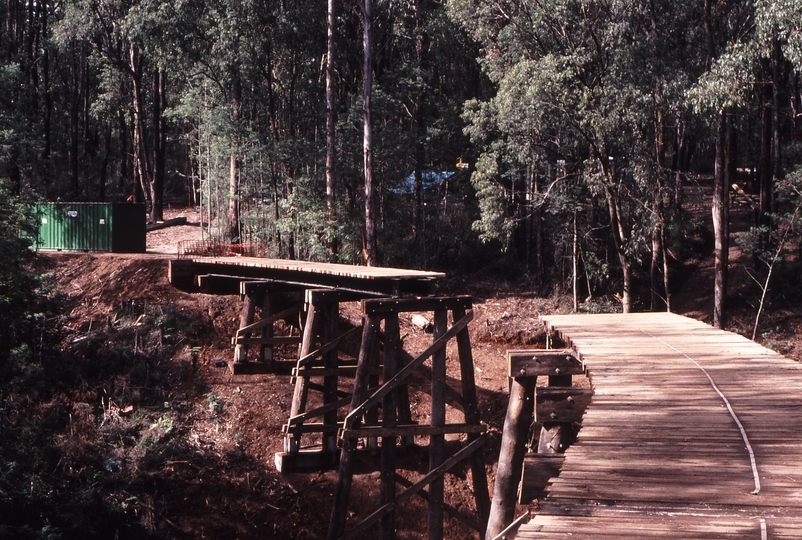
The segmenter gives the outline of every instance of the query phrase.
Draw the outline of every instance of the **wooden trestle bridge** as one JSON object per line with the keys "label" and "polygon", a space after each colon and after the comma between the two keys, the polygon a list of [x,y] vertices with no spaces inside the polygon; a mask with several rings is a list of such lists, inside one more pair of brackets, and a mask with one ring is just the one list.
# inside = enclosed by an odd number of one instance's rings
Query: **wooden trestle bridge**
{"label": "wooden trestle bridge", "polygon": [[[234,374],[270,373],[287,376],[295,391],[285,430],[284,451],[276,455],[276,467],[283,472],[337,468],[338,473],[328,538],[365,538],[380,530],[383,539],[395,538],[395,512],[412,496],[419,495],[428,500],[428,538],[442,539],[444,513],[456,515],[484,534],[490,509],[483,445],[486,426],[480,422],[468,325],[473,316],[471,297],[435,295],[440,273],[246,257],[202,257],[190,255],[170,262],[170,281],[179,288],[215,294],[240,294],[243,300],[239,329],[232,338],[233,358],[229,365]],[[359,523],[346,523],[355,462],[381,472],[380,499],[374,512]],[[471,470],[476,513],[469,517],[444,503],[444,474],[461,465]],[[399,313],[424,311],[433,322],[432,343],[422,351],[406,351],[400,334]],[[397,459],[407,452],[418,454],[422,448],[428,455],[428,471],[413,482],[397,474]],[[414,371],[432,382],[425,390],[429,407],[415,417],[411,411],[408,384]],[[360,302],[363,325],[345,329],[340,316],[341,303]],[[346,339],[362,337],[357,358],[349,357],[344,350]],[[279,359],[277,345],[298,345],[297,358]],[[454,363],[449,376],[459,372],[459,388],[447,382],[447,363]],[[446,416],[447,406],[460,410],[463,422],[453,422],[454,414]],[[456,342],[457,359],[449,360],[446,349],[449,342]]]}
{"label": "wooden trestle bridge", "polygon": [[[561,357],[567,361],[575,352],[592,384],[593,396],[583,416],[577,440],[560,456],[546,454],[547,448],[526,457],[522,494],[530,493],[538,472],[553,466],[552,476],[529,521],[518,528],[518,539],[753,539],[802,538],[802,365],[740,336],[715,329],[700,322],[673,314],[544,316],[549,333],[560,338],[570,348]],[[533,373],[553,359],[545,351],[517,351],[510,354],[511,376],[524,404],[528,392],[534,392]],[[505,426],[503,447],[523,453],[522,440]],[[509,504],[501,525],[512,522]],[[515,411],[507,415],[513,429],[518,415]],[[499,478],[493,504],[495,515],[498,491]],[[548,428],[549,417],[537,418]],[[512,538],[514,526],[504,536]],[[539,373],[554,375],[543,368]]]}

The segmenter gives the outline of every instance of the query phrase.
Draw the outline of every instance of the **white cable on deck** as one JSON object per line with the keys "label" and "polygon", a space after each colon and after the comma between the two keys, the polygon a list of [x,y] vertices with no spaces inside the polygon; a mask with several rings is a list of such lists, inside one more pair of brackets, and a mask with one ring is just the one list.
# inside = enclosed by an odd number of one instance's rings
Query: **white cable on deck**
{"label": "white cable on deck", "polygon": [[[729,401],[720,390],[710,375],[696,360],[677,348],[654,335],[640,328],[638,330],[647,335],[684,356],[691,361],[705,374],[713,388],[718,394],[724,402],[731,416],[737,425],[740,431],[750,457],[752,471],[754,480],[755,488],[751,493],[755,495],[759,494],[761,488],[759,476],[754,452],[745,430],[741,422],[734,411]],[[761,526],[763,531],[765,525],[765,521]],[[765,540],[766,536],[762,536],[763,540]]]}
{"label": "white cable on deck", "polygon": [[761,518],[760,520],[761,532],[761,540],[768,540],[767,524],[766,523],[765,519]]}

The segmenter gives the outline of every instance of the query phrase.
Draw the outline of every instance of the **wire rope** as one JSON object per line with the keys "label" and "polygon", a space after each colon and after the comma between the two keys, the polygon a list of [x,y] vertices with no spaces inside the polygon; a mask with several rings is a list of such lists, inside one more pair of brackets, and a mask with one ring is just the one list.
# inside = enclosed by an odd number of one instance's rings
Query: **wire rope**
{"label": "wire rope", "polygon": [[761,490],[760,479],[754,452],[745,429],[734,410],[730,402],[717,385],[706,369],[696,360],[684,352],[642,328],[637,328],[643,333],[680,354],[695,364],[705,375],[713,388],[723,401],[740,432],[747,449],[750,459],[755,489],[750,493],[757,496]]}

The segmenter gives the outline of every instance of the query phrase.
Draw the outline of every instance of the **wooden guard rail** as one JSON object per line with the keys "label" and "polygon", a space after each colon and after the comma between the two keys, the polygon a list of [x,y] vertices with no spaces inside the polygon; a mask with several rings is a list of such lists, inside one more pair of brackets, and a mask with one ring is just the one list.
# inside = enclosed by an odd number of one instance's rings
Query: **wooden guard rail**
{"label": "wooden guard rail", "polygon": [[[508,408],[505,419],[489,520],[485,540],[493,540],[508,532],[514,521],[515,506],[520,494],[526,493],[524,473],[524,465],[527,443],[533,418],[542,425],[536,456],[542,456],[549,471],[554,469],[554,456],[562,453],[570,442],[570,431],[573,424],[581,421],[584,411],[590,400],[592,393],[589,389],[572,387],[572,376],[584,374],[583,366],[572,351],[566,350],[547,350],[508,350],[509,375],[511,384]],[[537,387],[537,376],[549,376],[549,387]]]}

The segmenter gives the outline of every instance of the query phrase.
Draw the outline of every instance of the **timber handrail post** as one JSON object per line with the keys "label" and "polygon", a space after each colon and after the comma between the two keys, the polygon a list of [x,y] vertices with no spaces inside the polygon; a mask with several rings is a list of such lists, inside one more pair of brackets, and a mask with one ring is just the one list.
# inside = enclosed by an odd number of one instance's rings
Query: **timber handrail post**
{"label": "timber handrail post", "polygon": [[522,475],[525,446],[534,412],[536,375],[512,378],[509,401],[503,428],[502,437],[492,501],[485,539],[492,540],[513,521],[517,498],[517,492]]}

